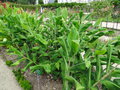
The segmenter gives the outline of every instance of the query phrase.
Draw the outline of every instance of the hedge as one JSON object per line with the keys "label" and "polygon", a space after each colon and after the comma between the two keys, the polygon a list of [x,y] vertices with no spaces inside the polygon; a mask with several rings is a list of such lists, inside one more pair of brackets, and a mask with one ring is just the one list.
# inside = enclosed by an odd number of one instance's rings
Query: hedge
{"label": "hedge", "polygon": [[48,7],[46,8],[52,7],[56,8],[61,7],[71,7],[78,6],[82,7],[87,5],[87,3],[52,3],[48,4],[43,4],[40,6],[44,7]]}
{"label": "hedge", "polygon": [[14,4],[12,3],[11,5],[19,8],[20,7],[26,10],[26,9],[30,9],[33,10],[37,8],[40,9],[41,7],[41,5],[26,5],[18,4]]}
{"label": "hedge", "polygon": [[77,6],[78,7],[85,8],[87,5],[87,3],[56,3],[46,4],[32,5],[27,5],[17,4],[13,4],[13,3],[10,5],[17,7],[22,7],[24,9],[34,9],[42,7],[49,8],[55,8],[64,7],[68,7],[72,8]]}

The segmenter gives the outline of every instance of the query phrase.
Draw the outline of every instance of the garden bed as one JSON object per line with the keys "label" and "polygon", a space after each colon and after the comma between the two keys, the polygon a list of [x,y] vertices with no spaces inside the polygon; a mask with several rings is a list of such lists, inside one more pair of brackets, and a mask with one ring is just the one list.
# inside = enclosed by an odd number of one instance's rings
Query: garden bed
{"label": "garden bed", "polygon": [[[54,80],[52,76],[53,75],[48,75],[46,74],[42,75],[38,75],[35,73],[31,73],[29,69],[28,71],[27,71],[24,73],[22,73],[28,81],[30,81],[31,84],[33,88],[31,89],[34,90],[62,90],[62,84],[60,79]],[[6,48],[5,47],[1,47],[0,50],[0,54],[2,57],[4,61],[5,62],[9,60],[13,62],[16,60],[17,56],[15,55],[8,55],[6,51]],[[18,66],[14,67],[10,67],[11,70],[17,70],[19,68],[23,68],[24,66],[24,64],[22,63]]]}
{"label": "garden bed", "polygon": [[[67,8],[59,8],[52,12],[51,11],[40,15],[36,9],[35,15],[32,15],[23,11],[19,13],[20,8],[11,8],[3,8],[3,12],[0,18],[0,45],[5,46],[9,54],[17,56],[14,61],[10,66],[14,66],[14,68],[20,68],[19,70],[30,80],[34,87],[42,89],[47,89],[51,86],[52,89],[75,90],[73,89],[80,90],[96,90],[101,89],[106,90],[113,89],[120,90],[120,80],[116,78],[120,76],[120,69],[117,67],[120,63],[120,55],[119,57],[120,51],[120,36],[116,36],[110,39],[103,42],[99,41],[101,37],[110,36],[114,34],[114,32],[102,27],[100,27],[101,19],[97,20],[93,25],[91,22],[84,22],[90,18],[90,15],[86,15],[81,11],[78,13],[71,14],[70,16]],[[114,77],[117,79],[112,80],[112,77]],[[15,73],[15,75],[20,74],[22,73]],[[24,78],[20,81],[23,82]],[[57,81],[53,81],[54,78]],[[101,68],[104,66],[106,68]],[[5,58],[8,56],[4,56]],[[116,64],[116,66],[112,65]]]}

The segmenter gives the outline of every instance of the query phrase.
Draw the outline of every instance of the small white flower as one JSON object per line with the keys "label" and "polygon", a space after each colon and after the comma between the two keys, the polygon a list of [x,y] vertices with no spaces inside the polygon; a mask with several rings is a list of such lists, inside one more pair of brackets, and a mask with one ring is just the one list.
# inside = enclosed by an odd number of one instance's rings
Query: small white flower
{"label": "small white flower", "polygon": [[7,38],[5,38],[4,37],[3,42],[6,42],[7,40]]}
{"label": "small white flower", "polygon": [[85,51],[83,52],[81,52],[82,59],[84,59]]}

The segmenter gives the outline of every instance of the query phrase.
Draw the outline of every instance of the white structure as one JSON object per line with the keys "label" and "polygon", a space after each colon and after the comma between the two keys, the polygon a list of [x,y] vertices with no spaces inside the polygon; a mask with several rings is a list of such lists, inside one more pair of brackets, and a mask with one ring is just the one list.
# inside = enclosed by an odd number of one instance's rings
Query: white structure
{"label": "white structure", "polygon": [[58,3],[69,3],[73,2],[80,3],[88,3],[92,1],[101,1],[99,0],[58,0]]}
{"label": "white structure", "polygon": [[[100,0],[57,0],[59,4],[60,3],[69,3],[73,2],[80,3],[88,3],[92,1],[102,1]],[[43,0],[43,3],[46,4],[50,3],[54,3],[55,0]]]}
{"label": "white structure", "polygon": [[37,6],[39,4],[39,0],[36,0],[35,4],[36,3]]}
{"label": "white structure", "polygon": [[46,4],[50,3],[54,3],[55,0],[43,0],[43,3]]}

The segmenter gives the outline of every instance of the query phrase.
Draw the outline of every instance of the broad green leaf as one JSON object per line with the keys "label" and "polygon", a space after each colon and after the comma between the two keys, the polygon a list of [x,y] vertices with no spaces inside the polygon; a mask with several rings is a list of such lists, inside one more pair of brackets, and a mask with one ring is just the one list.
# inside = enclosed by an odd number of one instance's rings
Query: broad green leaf
{"label": "broad green leaf", "polygon": [[36,46],[32,48],[32,51],[36,51],[40,49],[40,47],[38,46]]}
{"label": "broad green leaf", "polygon": [[85,32],[91,25],[92,27],[92,23],[87,22],[86,24],[81,24],[79,28],[80,33],[81,32]]}
{"label": "broad green leaf", "polygon": [[47,73],[50,73],[51,71],[51,65],[49,64],[40,64],[38,65],[32,66],[29,68],[33,71],[35,71],[35,70],[43,68]]}
{"label": "broad green leaf", "polygon": [[75,84],[76,90],[84,90],[84,88],[76,79],[71,76],[66,76],[65,79]]}
{"label": "broad green leaf", "polygon": [[84,15],[82,11],[81,10],[79,14],[80,22],[81,23],[82,23],[82,19],[83,15]]}
{"label": "broad green leaf", "polygon": [[90,18],[91,14],[87,14],[89,15],[84,15],[82,19],[82,21],[84,21]]}
{"label": "broad green leaf", "polygon": [[88,58],[92,53],[91,49],[89,49],[85,52],[84,57],[87,58]]}
{"label": "broad green leaf", "polygon": [[85,64],[88,69],[91,65],[91,62],[89,60],[85,59]]}
{"label": "broad green leaf", "polygon": [[117,69],[115,70],[111,73],[112,78],[113,77],[120,77],[120,69]]}
{"label": "broad green leaf", "polygon": [[37,53],[32,53],[32,59],[35,64],[37,61]]}
{"label": "broad green leaf", "polygon": [[37,40],[39,40],[43,45],[47,45],[48,43],[45,39],[44,40],[40,34],[36,34],[35,36]]}
{"label": "broad green leaf", "polygon": [[95,87],[92,87],[91,90],[99,90]]}
{"label": "broad green leaf", "polygon": [[[74,26],[72,27],[67,39],[68,45],[70,49],[75,48],[76,45],[78,49],[79,43],[78,42],[79,34],[76,28]],[[74,50],[73,52],[75,52]],[[72,46],[72,44],[73,44],[73,45]],[[74,46],[74,47],[73,48],[73,46]]]}
{"label": "broad green leaf", "polygon": [[15,55],[22,56],[23,56],[22,52],[21,52],[12,46],[11,46],[9,50],[7,51],[12,51]]}
{"label": "broad green leaf", "polygon": [[20,39],[27,39],[27,37],[21,34],[18,34]]}
{"label": "broad green leaf", "polygon": [[56,68],[59,70],[60,69],[60,65],[62,60],[58,60],[55,64]]}
{"label": "broad green leaf", "polygon": [[108,80],[102,80],[101,83],[106,86],[107,89],[115,90],[119,90],[120,88],[120,86],[119,86],[113,82]]}
{"label": "broad green leaf", "polygon": [[120,86],[120,78],[118,79],[114,79],[113,82]]}
{"label": "broad green leaf", "polygon": [[76,14],[72,15],[74,16],[71,16],[68,22],[69,25],[72,21],[73,21],[76,16]]}
{"label": "broad green leaf", "polygon": [[85,63],[79,63],[81,64],[73,65],[74,66],[70,67],[70,71],[73,72],[81,70],[85,70],[86,68]]}
{"label": "broad green leaf", "polygon": [[111,62],[115,63],[120,64],[120,58],[119,60],[118,56],[113,56],[112,54],[111,58]]}
{"label": "broad green leaf", "polygon": [[62,48],[59,49],[61,54],[61,55],[65,55],[68,56],[68,48],[65,40],[64,37],[60,37],[59,40],[59,42],[62,47]]}
{"label": "broad green leaf", "polygon": [[79,50],[79,40],[72,40],[71,47],[71,51],[73,55],[77,54],[77,53]]}
{"label": "broad green leaf", "polygon": [[99,26],[103,19],[99,19],[95,22],[94,27],[95,27]]}
{"label": "broad green leaf", "polygon": [[27,65],[21,70],[24,72],[34,63],[30,61],[28,64],[27,62]]}
{"label": "broad green leaf", "polygon": [[55,63],[56,68],[59,70],[60,64],[58,61],[57,63]]}
{"label": "broad green leaf", "polygon": [[2,33],[4,32],[0,32],[0,37],[7,37],[7,34],[4,33],[6,32]]}
{"label": "broad green leaf", "polygon": [[16,62],[12,64],[12,66],[16,66],[20,64],[20,63],[25,60],[27,59],[23,58],[16,61]]}
{"label": "broad green leaf", "polygon": [[23,29],[28,30],[30,30],[30,26],[23,24],[21,25]]}
{"label": "broad green leaf", "polygon": [[66,18],[67,20],[68,12],[67,8],[63,8],[61,11],[61,14],[65,20]]}
{"label": "broad green leaf", "polygon": [[103,50],[95,50],[95,54],[97,55],[101,55],[105,54],[107,50],[105,49],[101,49]]}

